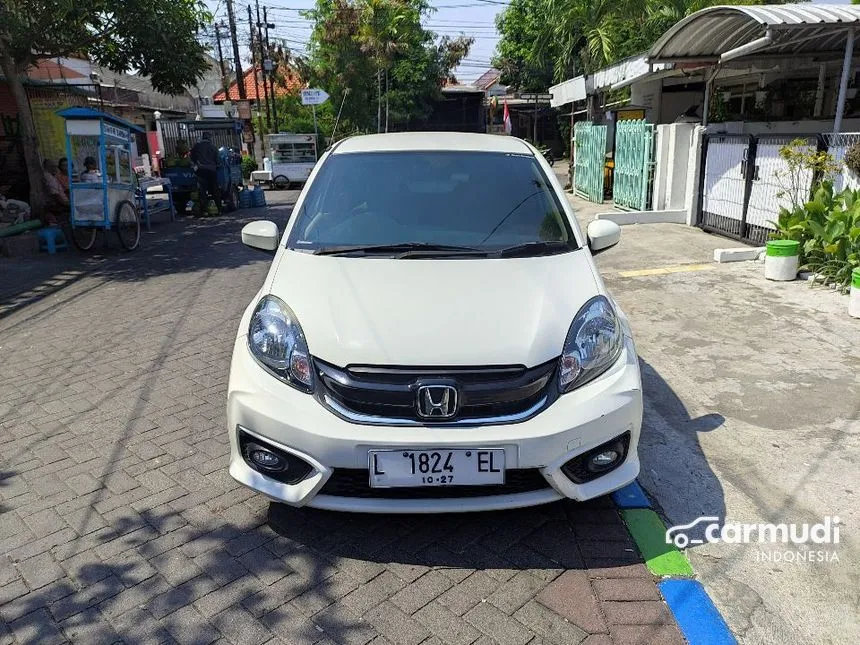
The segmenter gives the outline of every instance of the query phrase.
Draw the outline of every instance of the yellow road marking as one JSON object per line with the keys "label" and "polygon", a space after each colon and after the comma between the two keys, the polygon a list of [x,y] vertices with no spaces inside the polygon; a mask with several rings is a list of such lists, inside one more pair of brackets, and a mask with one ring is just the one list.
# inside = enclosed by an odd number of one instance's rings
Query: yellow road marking
{"label": "yellow road marking", "polygon": [[617,274],[622,277],[639,277],[686,272],[713,270],[714,264],[690,264],[688,265],[669,266],[660,268],[622,271]]}

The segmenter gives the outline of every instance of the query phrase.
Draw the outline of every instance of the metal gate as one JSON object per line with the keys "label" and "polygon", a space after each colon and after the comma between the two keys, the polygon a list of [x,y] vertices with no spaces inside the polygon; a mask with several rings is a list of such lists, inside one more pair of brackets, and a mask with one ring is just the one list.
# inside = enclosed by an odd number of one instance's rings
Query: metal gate
{"label": "metal gate", "polygon": [[607,126],[596,125],[590,122],[577,122],[574,128],[575,155],[574,160],[574,185],[576,192],[590,201],[603,203],[604,170],[606,146]]}
{"label": "metal gate", "polygon": [[781,206],[788,206],[794,201],[803,201],[808,198],[813,179],[812,172],[803,172],[793,190],[787,180],[788,166],[778,153],[782,147],[798,137],[804,139],[812,150],[820,146],[817,136],[778,135],[716,134],[705,135],[702,152],[704,160],[700,186],[698,223],[703,229],[754,244],[763,244],[774,229],[771,221],[776,219]]}
{"label": "metal gate", "polygon": [[647,123],[643,120],[622,120],[617,123],[615,135],[613,198],[615,205],[638,210],[645,210],[648,204],[649,182],[652,167],[653,137],[653,125]]}

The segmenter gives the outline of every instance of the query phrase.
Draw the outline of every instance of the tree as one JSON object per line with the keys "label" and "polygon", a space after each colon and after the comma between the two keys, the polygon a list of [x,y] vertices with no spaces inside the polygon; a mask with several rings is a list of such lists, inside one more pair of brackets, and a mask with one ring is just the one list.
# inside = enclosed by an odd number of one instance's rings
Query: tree
{"label": "tree", "polygon": [[534,45],[545,29],[544,13],[545,5],[544,0],[512,0],[509,6],[497,16],[496,23],[500,38],[492,64],[502,73],[501,82],[524,92],[542,92],[552,84],[554,63],[558,56],[558,48],[552,41],[539,52]]}
{"label": "tree", "polygon": [[[308,81],[325,89],[331,95],[333,104],[339,106],[346,90],[351,90],[344,106],[342,119],[353,127],[363,130],[385,129],[382,124],[392,119],[398,123],[426,117],[432,107],[432,100],[439,98],[442,82],[452,77],[452,71],[468,53],[473,40],[465,37],[436,39],[435,34],[421,26],[421,18],[433,11],[425,0],[317,0],[316,8],[305,15],[314,21],[309,58],[298,65]],[[383,104],[386,112],[385,122],[382,115]]]}
{"label": "tree", "polygon": [[201,78],[207,67],[204,47],[194,37],[211,18],[201,0],[90,0],[83,2],[72,0],[6,0],[0,3],[0,66],[18,108],[25,161],[30,185],[31,207],[35,215],[41,215],[44,207],[43,176],[38,153],[36,133],[24,85],[27,72],[39,59],[83,55],[116,72],[135,71],[149,78],[155,90],[170,94],[178,94]]}

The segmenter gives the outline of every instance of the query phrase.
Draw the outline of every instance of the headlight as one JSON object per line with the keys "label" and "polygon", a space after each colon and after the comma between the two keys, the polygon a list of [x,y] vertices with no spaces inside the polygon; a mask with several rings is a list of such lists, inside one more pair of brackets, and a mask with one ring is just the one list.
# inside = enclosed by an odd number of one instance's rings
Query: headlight
{"label": "headlight", "polygon": [[280,379],[306,392],[312,391],[314,382],[310,356],[304,335],[295,315],[289,307],[277,297],[269,295],[261,299],[252,316],[249,328],[248,341],[251,353],[267,370]]}
{"label": "headlight", "polygon": [[619,357],[623,344],[623,336],[620,323],[609,300],[603,296],[592,297],[580,310],[571,325],[566,338],[559,366],[559,388],[561,392],[567,392],[592,380],[607,370]]}

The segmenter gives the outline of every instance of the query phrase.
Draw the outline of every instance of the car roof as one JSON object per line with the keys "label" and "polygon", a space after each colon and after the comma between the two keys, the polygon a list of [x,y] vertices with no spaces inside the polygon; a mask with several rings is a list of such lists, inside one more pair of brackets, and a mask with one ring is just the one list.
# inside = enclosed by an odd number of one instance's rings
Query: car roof
{"label": "car roof", "polygon": [[411,151],[471,151],[526,154],[533,154],[525,142],[515,137],[501,135],[449,132],[405,132],[401,133],[377,134],[356,136],[344,140],[333,149],[332,154],[368,152]]}

